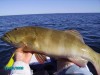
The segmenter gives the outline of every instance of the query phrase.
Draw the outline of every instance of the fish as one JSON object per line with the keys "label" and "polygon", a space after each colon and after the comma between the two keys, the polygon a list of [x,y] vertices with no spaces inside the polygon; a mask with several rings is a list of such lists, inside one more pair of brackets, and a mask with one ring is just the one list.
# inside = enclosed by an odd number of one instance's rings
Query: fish
{"label": "fish", "polygon": [[[18,27],[11,30],[4,34],[1,38],[3,40],[8,43],[17,47],[17,48],[20,47],[26,46],[28,48],[23,51],[33,51],[37,53],[42,55],[42,54],[47,56],[54,57],[56,59],[62,59],[62,58],[71,60],[72,62],[81,66],[85,66],[87,62],[91,62],[95,67],[96,71],[97,71],[98,75],[100,75],[100,62],[99,57],[100,59],[100,54],[94,51],[94,50],[84,43],[84,42],[81,35],[76,31],[77,32],[71,31],[64,31],[52,29],[47,28],[43,27],[30,26],[27,26],[23,27]],[[75,60],[78,59],[80,60]],[[85,62],[82,62],[83,61]],[[80,63],[82,64],[79,64]]]}

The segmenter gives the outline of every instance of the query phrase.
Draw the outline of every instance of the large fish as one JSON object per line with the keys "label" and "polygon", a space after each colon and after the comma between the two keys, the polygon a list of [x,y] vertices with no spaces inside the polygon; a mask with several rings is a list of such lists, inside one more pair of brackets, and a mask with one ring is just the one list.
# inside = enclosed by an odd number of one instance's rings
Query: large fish
{"label": "large fish", "polygon": [[[88,60],[89,61],[95,66],[95,67],[97,71],[98,75],[100,75],[100,54],[95,52],[95,51],[84,43],[82,39],[81,41],[81,36],[77,36],[79,35],[75,33],[77,32],[69,31],[64,32],[66,31],[64,31],[54,30],[46,28],[30,26],[26,26],[28,27],[22,27],[16,28],[6,33],[2,38],[2,40],[3,40],[17,47],[27,46],[25,47],[28,47],[24,50],[27,51],[33,51],[40,54],[45,54],[45,55],[53,57],[57,59],[62,59],[60,58],[68,59],[74,62],[74,63],[79,65],[80,66],[84,66]],[[76,60],[79,59],[81,60]]]}

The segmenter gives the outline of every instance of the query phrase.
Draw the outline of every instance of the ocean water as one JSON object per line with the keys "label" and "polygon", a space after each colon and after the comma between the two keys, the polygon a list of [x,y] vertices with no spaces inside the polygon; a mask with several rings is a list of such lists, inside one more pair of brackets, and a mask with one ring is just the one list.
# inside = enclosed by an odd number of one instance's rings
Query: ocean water
{"label": "ocean water", "polygon": [[[95,51],[100,53],[100,13],[76,13],[78,14],[72,13],[74,14],[68,13],[70,14],[42,14],[28,15],[24,15],[8,16],[0,16],[0,37],[6,32],[12,29],[17,27],[30,26],[38,26],[45,27],[58,30],[62,30],[73,29],[78,30],[82,35],[84,39],[85,43],[95,50]],[[3,68],[7,63],[9,59],[13,52],[14,52],[15,48],[12,47],[4,42],[0,40],[0,68]],[[96,75],[93,68],[95,68],[89,64],[90,70],[94,72],[95,75]]]}

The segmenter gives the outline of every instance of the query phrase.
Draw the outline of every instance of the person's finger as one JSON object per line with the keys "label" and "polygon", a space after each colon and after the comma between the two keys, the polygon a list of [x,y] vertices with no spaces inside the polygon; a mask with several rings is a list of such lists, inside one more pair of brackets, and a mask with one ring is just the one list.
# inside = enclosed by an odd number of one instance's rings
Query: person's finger
{"label": "person's finger", "polygon": [[23,47],[16,49],[16,52],[23,52],[24,47],[23,49]]}
{"label": "person's finger", "polygon": [[32,53],[30,52],[28,52],[24,54],[27,56],[30,57],[32,56]]}
{"label": "person's finger", "polygon": [[29,53],[24,53],[25,57],[24,58],[24,62],[29,63],[32,57],[32,53],[28,52]]}

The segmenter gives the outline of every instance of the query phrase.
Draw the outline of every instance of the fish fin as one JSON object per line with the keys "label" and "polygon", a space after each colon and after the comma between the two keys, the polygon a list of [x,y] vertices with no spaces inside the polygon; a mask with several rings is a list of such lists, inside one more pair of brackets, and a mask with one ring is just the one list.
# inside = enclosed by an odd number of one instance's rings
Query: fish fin
{"label": "fish fin", "polygon": [[43,55],[35,53],[35,56],[36,58],[40,64],[45,64],[43,63],[47,60],[45,55]]}
{"label": "fish fin", "polygon": [[68,33],[66,32],[70,33],[75,36],[79,39],[84,43],[84,41],[82,35],[76,30],[64,30],[64,32]]}
{"label": "fish fin", "polygon": [[94,66],[98,74],[99,75],[100,75],[100,54],[98,53],[97,52],[94,56],[93,58],[92,56],[92,63]]}
{"label": "fish fin", "polygon": [[83,49],[86,50],[83,52],[86,52],[82,54],[81,57],[88,60],[89,61],[93,64],[97,72],[97,75],[100,75],[100,54],[94,51],[93,49],[86,45],[85,47],[84,45]]}
{"label": "fish fin", "polygon": [[85,67],[86,66],[88,61],[80,57],[72,57],[68,58],[68,59],[77,65],[81,67]]}

